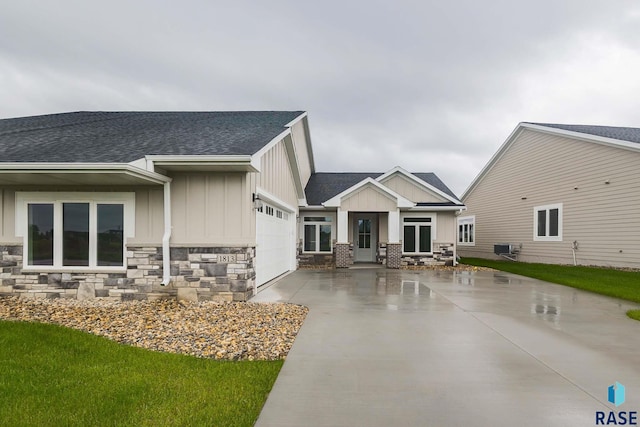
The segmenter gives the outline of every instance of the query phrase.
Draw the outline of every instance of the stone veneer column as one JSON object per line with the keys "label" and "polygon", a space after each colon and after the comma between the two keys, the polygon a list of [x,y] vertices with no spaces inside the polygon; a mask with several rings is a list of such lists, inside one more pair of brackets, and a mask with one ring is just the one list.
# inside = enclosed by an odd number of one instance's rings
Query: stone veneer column
{"label": "stone veneer column", "polygon": [[336,243],[335,249],[336,251],[336,268],[347,268],[351,264],[350,247],[349,243]]}
{"label": "stone veneer column", "polygon": [[401,263],[402,253],[401,243],[387,243],[387,268],[398,269],[401,267]]}

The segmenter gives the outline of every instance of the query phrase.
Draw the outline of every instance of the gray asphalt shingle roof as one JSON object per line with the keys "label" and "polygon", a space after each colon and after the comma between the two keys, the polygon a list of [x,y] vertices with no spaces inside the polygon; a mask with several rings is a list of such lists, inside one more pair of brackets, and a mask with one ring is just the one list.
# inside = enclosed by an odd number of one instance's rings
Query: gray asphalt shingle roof
{"label": "gray asphalt shingle roof", "polygon": [[[369,177],[375,179],[384,173],[316,173],[312,175],[305,189],[306,198],[308,205],[317,206],[365,179]],[[459,201],[458,197],[433,173],[413,173],[415,176],[448,195]]]}
{"label": "gray asphalt shingle roof", "polygon": [[526,122],[535,125],[542,126],[592,135],[636,143],[640,143],[640,128],[606,126],[584,125],[548,124],[550,123],[536,123]]}
{"label": "gray asphalt shingle roof", "polygon": [[77,112],[5,119],[0,120],[0,162],[53,162],[126,163],[142,158],[146,155],[252,155],[285,130],[285,126],[303,113],[302,111],[260,111],[256,112]]}

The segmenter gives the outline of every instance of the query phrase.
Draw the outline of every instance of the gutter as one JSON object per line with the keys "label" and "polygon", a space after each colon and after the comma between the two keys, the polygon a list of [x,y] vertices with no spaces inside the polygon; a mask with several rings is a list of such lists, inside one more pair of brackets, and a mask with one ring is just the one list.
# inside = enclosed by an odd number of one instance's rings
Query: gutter
{"label": "gutter", "polygon": [[170,181],[164,183],[164,232],[162,240],[163,268],[163,278],[160,286],[166,286],[171,282],[170,267],[170,241],[172,229],[171,222],[171,199],[170,195],[171,191],[170,185]]}

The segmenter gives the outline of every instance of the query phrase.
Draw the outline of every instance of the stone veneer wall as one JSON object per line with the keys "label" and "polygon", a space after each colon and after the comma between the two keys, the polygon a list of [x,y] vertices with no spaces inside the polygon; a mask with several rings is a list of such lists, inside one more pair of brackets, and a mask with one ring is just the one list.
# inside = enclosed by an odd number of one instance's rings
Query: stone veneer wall
{"label": "stone veneer wall", "polygon": [[402,266],[402,243],[387,243],[387,268],[398,269]]}
{"label": "stone veneer wall", "polygon": [[434,252],[430,255],[414,255],[416,256],[401,255],[401,268],[425,266],[452,265],[454,264],[454,243],[434,243]]}
{"label": "stone veneer wall", "polygon": [[335,240],[333,243],[333,249],[332,253],[303,253],[303,243],[300,239],[297,246],[297,254],[298,268],[303,269],[334,269],[336,266],[336,251]]}
{"label": "stone veneer wall", "polygon": [[10,296],[50,298],[71,298],[84,299],[103,298],[119,300],[141,300],[165,298],[175,298],[195,301],[208,300],[245,301],[252,295],[255,282],[255,272],[254,265],[255,249],[251,247],[230,248],[226,247],[171,247],[171,270],[172,282],[167,286],[162,286],[162,247],[127,247],[127,270],[122,273],[58,273],[22,272],[23,253],[21,244],[0,246],[0,296]]}
{"label": "stone veneer wall", "polygon": [[336,259],[336,268],[346,268],[353,264],[353,245],[349,243],[336,243],[335,247]]}

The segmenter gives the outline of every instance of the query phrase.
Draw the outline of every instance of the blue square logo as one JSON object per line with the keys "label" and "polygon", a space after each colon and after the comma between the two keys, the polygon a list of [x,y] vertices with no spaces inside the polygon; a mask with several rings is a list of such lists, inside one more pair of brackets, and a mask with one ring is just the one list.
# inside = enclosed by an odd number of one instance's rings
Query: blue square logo
{"label": "blue square logo", "polygon": [[613,404],[617,407],[625,402],[625,387],[617,381],[615,384],[608,387],[608,401]]}

